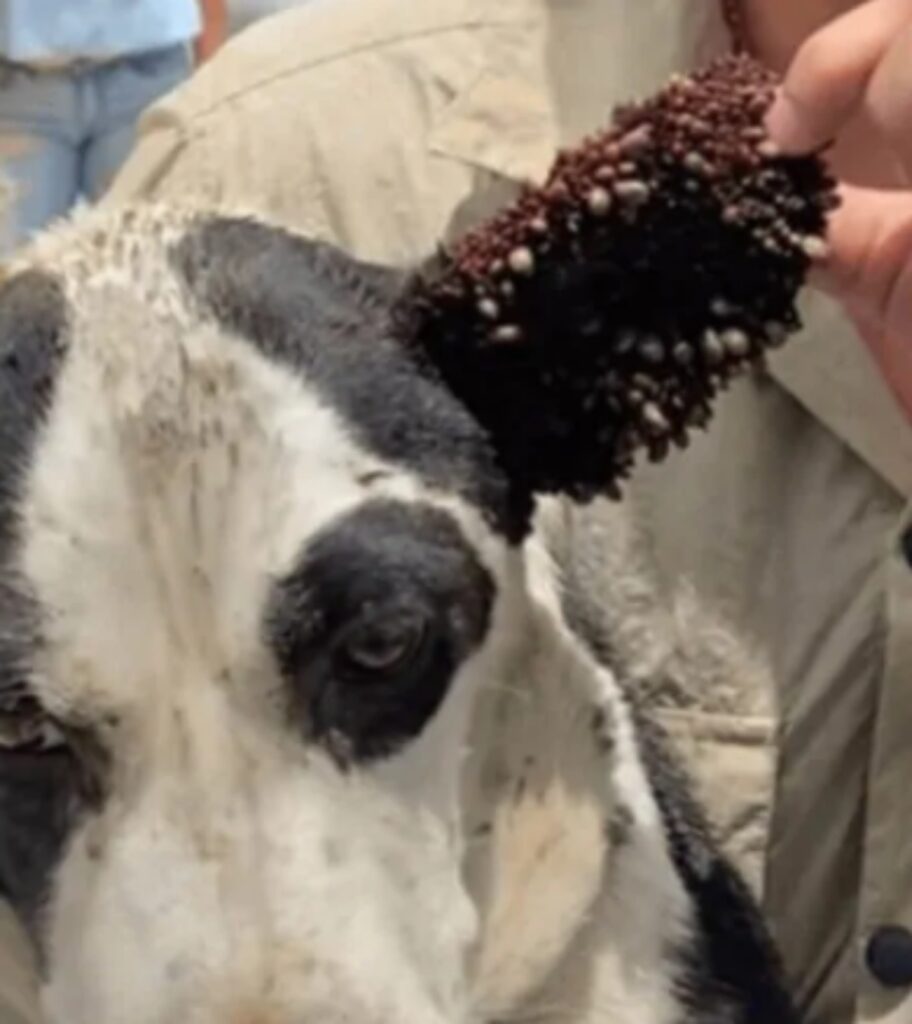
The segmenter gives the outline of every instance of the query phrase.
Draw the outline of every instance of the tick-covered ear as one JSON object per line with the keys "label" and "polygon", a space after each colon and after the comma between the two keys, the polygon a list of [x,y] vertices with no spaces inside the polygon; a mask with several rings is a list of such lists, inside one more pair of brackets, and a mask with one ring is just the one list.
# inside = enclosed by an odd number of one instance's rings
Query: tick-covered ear
{"label": "tick-covered ear", "polygon": [[826,217],[836,204],[834,185],[818,157],[786,158],[774,154],[761,125],[775,88],[774,76],[747,59],[730,57],[689,78],[676,77],[653,99],[618,110],[609,129],[560,155],[544,187],[527,189],[515,204],[444,252],[414,277],[397,309],[397,331],[485,426],[514,485],[529,493],[562,492],[578,498],[617,493],[639,449],[660,460],[673,444],[685,446],[690,429],[706,426],[713,397],[735,374],[751,366],[800,327],[795,301],[812,261],[825,255]]}

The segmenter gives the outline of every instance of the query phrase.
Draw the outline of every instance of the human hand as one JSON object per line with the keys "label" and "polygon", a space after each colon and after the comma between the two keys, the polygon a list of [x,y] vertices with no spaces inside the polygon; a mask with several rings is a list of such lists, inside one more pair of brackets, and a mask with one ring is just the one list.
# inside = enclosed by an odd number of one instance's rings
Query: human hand
{"label": "human hand", "polygon": [[[789,67],[766,124],[772,141],[785,153],[809,152],[837,137],[851,117],[861,109],[887,143],[907,181],[912,187],[912,0],[870,0],[824,27],[804,44]],[[884,191],[843,186],[843,204],[830,221],[829,254],[814,273],[814,282],[839,298],[855,322],[908,416],[912,420],[912,188]]]}
{"label": "human hand", "polygon": [[202,31],[195,41],[194,48],[196,64],[201,64],[212,57],[225,41],[228,33],[228,20],[225,0],[199,0],[202,17]]}

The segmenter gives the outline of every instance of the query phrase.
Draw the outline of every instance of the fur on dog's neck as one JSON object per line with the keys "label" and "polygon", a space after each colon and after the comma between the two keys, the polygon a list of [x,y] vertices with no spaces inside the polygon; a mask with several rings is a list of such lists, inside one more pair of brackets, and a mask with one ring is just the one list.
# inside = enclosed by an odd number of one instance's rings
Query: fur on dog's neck
{"label": "fur on dog's neck", "polygon": [[[616,680],[567,625],[561,603],[559,574],[542,529],[527,546],[528,587],[533,603],[522,644],[505,670],[504,681],[485,692],[477,703],[465,792],[467,881],[480,909],[481,933],[470,974],[480,1019],[584,1020],[592,1012],[594,991],[601,1005],[613,1008],[612,1020],[664,1024],[678,1012],[667,948],[691,929],[689,903],[668,854],[664,833],[635,740],[630,713]],[[631,870],[646,872],[656,897],[642,906],[628,905]],[[544,517],[560,530],[561,505],[548,504]]]}

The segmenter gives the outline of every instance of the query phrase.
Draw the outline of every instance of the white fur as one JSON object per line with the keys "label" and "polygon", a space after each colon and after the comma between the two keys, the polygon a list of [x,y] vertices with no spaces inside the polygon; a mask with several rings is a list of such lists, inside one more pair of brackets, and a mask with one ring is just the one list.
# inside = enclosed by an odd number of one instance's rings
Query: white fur
{"label": "white fur", "polygon": [[[479,715],[494,723],[493,735],[486,738],[487,758],[501,770],[491,773],[511,787],[517,775],[525,775],[527,783],[521,800],[502,793],[492,797],[494,825],[488,855],[491,875],[484,899],[483,929],[475,983],[485,1019],[626,1024],[664,1024],[682,1019],[668,960],[669,944],[686,941],[693,927],[692,910],[669,856],[656,805],[638,750],[629,711],[612,675],[598,666],[563,622],[556,586],[556,573],[543,545],[535,538],[527,547],[528,588],[537,609],[534,640],[529,639],[530,663],[495,706],[481,706]],[[631,815],[628,839],[613,849],[605,825],[621,806]],[[614,742],[609,755],[592,746],[592,708],[604,709],[605,729]],[[540,521],[539,537],[549,532]]]}

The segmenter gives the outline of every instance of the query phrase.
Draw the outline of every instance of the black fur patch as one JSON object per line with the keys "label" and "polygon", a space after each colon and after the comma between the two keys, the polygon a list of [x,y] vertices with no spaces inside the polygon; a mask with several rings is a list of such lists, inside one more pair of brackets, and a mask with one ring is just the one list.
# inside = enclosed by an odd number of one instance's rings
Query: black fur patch
{"label": "black fur patch", "polygon": [[[62,286],[53,276],[28,270],[0,285],[0,718],[13,724],[21,715],[37,713],[28,691],[29,663],[40,640],[40,623],[36,608],[11,568],[17,541],[17,505],[25,472],[30,464],[35,439],[50,406],[65,347],[67,312]],[[76,797],[77,778],[71,753],[63,749],[54,752],[10,751],[0,752],[0,890],[12,901],[28,924],[32,923],[67,834]]]}
{"label": "black fur patch", "polygon": [[[52,276],[29,270],[0,284],[0,557],[6,565],[15,538],[17,502],[23,473],[28,466],[36,433],[49,408],[54,385],[63,354],[66,322],[66,304],[60,283]],[[6,666],[0,652],[0,675],[6,677]],[[0,603],[0,616],[5,611]]]}
{"label": "black fur patch", "polygon": [[40,910],[47,896],[52,873],[61,856],[68,837],[84,806],[79,765],[70,749],[63,747],[47,751],[0,751],[0,891],[14,906],[21,920],[40,942]]}
{"label": "black fur patch", "polygon": [[336,249],[251,220],[213,217],[201,220],[174,248],[171,262],[203,308],[223,326],[247,339],[269,358],[280,361],[307,378],[350,425],[358,440],[383,458],[407,466],[429,483],[457,493],[479,507],[498,530],[513,538],[520,534],[519,513],[512,509],[509,491],[482,429],[450,392],[420,369],[392,337],[388,321],[389,310],[403,279],[398,273],[354,261]]}
{"label": "black fur patch", "polygon": [[[441,704],[457,669],[480,644],[488,631],[496,584],[469,547],[454,519],[445,512],[427,506],[374,500],[332,525],[310,542],[297,568],[276,587],[267,621],[269,638],[292,695],[291,706],[306,732],[329,749],[339,762],[371,760],[391,753],[420,732]],[[417,638],[409,658],[392,672],[365,672],[351,665],[346,653],[354,631],[400,629],[403,625]]]}

